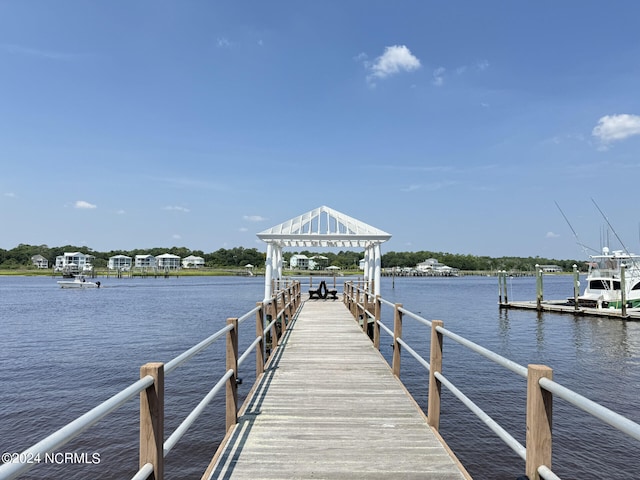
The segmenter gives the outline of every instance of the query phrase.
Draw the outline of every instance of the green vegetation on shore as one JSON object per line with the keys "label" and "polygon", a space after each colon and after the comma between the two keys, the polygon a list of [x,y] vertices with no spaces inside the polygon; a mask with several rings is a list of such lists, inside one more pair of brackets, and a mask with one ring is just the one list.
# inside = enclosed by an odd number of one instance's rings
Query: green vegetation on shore
{"label": "green vegetation on shore", "polygon": [[[158,255],[166,253],[177,255],[182,258],[192,255],[204,257],[206,268],[199,272],[191,271],[192,275],[227,275],[244,268],[248,264],[255,266],[259,272],[264,268],[266,254],[254,248],[237,247],[230,249],[220,249],[211,253],[179,247],[125,250],[115,250],[107,252],[99,252],[86,247],[68,245],[59,247],[53,247],[21,244],[10,250],[0,249],[0,274],[16,274],[20,275],[39,274],[49,275],[57,257],[65,252],[80,252],[94,256],[93,265],[98,270],[105,270],[110,257],[117,255],[124,255],[132,257],[143,254]],[[497,270],[516,271],[533,271],[536,265],[558,265],[565,271],[571,271],[573,265],[583,266],[585,262],[572,259],[561,260],[536,257],[492,257],[429,251],[407,252],[392,252],[382,254],[382,268],[399,267],[411,267],[430,258],[434,258],[446,265],[464,271],[493,271]],[[284,260],[288,261],[293,254],[299,253],[309,256],[322,255],[328,258],[328,265],[338,266],[344,271],[357,271],[359,261],[365,256],[363,251],[315,252],[303,251],[283,251]],[[35,255],[41,255],[49,260],[49,269],[39,271],[32,263],[31,258]]]}

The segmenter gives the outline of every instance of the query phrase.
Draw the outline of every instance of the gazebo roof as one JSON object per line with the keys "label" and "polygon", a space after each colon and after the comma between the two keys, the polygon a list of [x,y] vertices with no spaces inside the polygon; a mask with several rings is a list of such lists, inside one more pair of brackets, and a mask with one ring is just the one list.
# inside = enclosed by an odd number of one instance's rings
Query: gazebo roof
{"label": "gazebo roof", "polygon": [[285,247],[359,247],[364,248],[387,241],[391,238],[390,234],[328,207],[322,206],[263,231],[257,234],[258,238],[266,242]]}

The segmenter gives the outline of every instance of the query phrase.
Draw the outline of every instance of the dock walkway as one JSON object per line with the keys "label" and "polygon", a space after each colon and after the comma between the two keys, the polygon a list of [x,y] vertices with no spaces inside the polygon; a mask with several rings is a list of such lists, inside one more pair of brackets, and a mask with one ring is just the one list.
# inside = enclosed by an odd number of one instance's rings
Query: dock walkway
{"label": "dock walkway", "polygon": [[282,341],[281,346],[246,402],[237,424],[228,434],[203,479],[293,479],[312,478],[335,479],[387,479],[391,478],[440,479],[458,479],[471,478],[435,432],[428,425],[424,415],[380,354],[359,327],[343,303],[329,300],[312,300],[304,303]]}

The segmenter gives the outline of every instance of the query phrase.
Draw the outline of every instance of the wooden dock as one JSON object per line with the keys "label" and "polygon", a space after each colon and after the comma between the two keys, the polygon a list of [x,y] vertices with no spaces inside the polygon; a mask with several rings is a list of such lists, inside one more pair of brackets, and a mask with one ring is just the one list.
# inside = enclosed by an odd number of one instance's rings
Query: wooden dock
{"label": "wooden dock", "polygon": [[400,478],[431,479],[467,479],[471,478],[437,433],[429,427],[424,414],[365,334],[341,301],[311,300],[305,302],[281,342],[280,347],[249,395],[240,413],[237,425],[231,428],[202,479],[295,479],[312,478],[335,479],[377,479]]}
{"label": "wooden dock", "polygon": [[499,303],[500,308],[516,309],[537,310],[545,312],[551,312],[569,314],[610,318],[636,321],[640,320],[640,309],[634,308],[628,308],[624,317],[620,309],[594,308],[580,307],[577,309],[572,305],[568,305],[566,301],[558,300],[541,301],[539,308],[536,301],[520,301],[504,303]]}

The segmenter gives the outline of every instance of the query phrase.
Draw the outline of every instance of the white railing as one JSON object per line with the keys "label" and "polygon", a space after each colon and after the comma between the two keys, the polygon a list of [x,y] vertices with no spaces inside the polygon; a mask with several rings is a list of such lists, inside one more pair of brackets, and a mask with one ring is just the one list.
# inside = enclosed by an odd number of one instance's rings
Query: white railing
{"label": "white railing", "polygon": [[[550,468],[552,452],[551,429],[552,411],[551,407],[553,395],[560,398],[635,439],[640,441],[640,425],[613,411],[553,381],[551,368],[540,365],[522,366],[444,328],[442,321],[436,320],[430,321],[406,309],[400,304],[395,304],[373,295],[366,289],[366,285],[349,282],[345,284],[344,301],[356,320],[360,322],[363,330],[369,334],[376,348],[380,349],[380,330],[393,338],[392,370],[400,378],[401,354],[403,349],[429,372],[429,386],[427,416],[429,424],[437,430],[439,426],[441,391],[440,386],[444,386],[484,423],[508,446],[525,461],[526,474],[530,479],[561,480]],[[526,447],[519,442],[442,374],[443,348],[443,336],[461,345],[520,376],[527,379],[527,428]],[[421,357],[402,337],[402,327],[403,317],[409,317],[431,329],[430,356],[429,362]],[[381,322],[382,305],[393,308],[394,325],[392,330]]]}
{"label": "white railing", "polygon": [[[254,350],[256,355],[256,376],[261,376],[269,356],[265,355],[267,340],[271,341],[270,352],[274,352],[278,344],[279,331],[284,332],[292,320],[300,305],[301,290],[299,282],[294,282],[278,291],[268,302],[259,302],[256,307],[240,317],[227,319],[226,326],[165,364],[153,363],[142,365],[140,379],[78,418],[21,453],[5,459],[0,466],[0,480],[15,479],[40,463],[36,461],[57,450],[88,429],[100,420],[139,395],[141,400],[140,417],[140,462],[142,466],[131,479],[144,480],[153,474],[156,480],[162,480],[164,473],[164,459],[220,391],[226,389],[226,408],[227,430],[237,423],[237,387],[239,383],[238,368]],[[214,386],[164,442],[164,377],[223,337],[227,339],[227,369]],[[247,320],[255,316],[256,322],[256,337],[240,357],[238,351],[238,327]]]}

